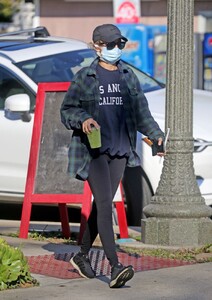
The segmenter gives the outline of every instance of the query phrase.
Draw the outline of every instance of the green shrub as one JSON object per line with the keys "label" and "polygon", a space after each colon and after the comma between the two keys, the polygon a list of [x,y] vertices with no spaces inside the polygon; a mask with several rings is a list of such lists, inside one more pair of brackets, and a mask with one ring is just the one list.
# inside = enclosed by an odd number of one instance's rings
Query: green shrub
{"label": "green shrub", "polygon": [[13,15],[18,11],[20,6],[21,0],[0,0],[0,22],[12,22]]}
{"label": "green shrub", "polygon": [[23,287],[33,285],[37,285],[37,281],[31,276],[27,260],[24,256],[22,252],[19,248],[15,248],[7,244],[6,241],[0,238],[0,291],[2,290],[19,287]]}

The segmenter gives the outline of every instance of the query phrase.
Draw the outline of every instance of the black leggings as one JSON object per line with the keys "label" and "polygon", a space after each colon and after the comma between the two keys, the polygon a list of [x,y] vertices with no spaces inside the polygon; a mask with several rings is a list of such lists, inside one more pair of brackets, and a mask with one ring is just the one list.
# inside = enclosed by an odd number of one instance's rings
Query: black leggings
{"label": "black leggings", "polygon": [[113,199],[118,187],[124,171],[126,163],[126,157],[111,157],[105,154],[103,154],[96,158],[91,161],[90,166],[88,180],[94,199],[91,214],[90,214],[82,240],[81,251],[82,252],[87,254],[92,246],[93,243],[99,233],[100,238],[107,258],[112,266],[118,263],[118,258],[116,252],[116,248],[114,236],[112,214],[113,203]]}

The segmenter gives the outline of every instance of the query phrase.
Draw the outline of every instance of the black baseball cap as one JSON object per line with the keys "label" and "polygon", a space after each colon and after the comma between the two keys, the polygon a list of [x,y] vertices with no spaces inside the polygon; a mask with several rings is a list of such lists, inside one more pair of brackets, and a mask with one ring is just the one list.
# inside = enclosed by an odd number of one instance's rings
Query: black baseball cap
{"label": "black baseball cap", "polygon": [[98,26],[94,29],[93,34],[93,42],[102,41],[102,42],[109,43],[114,41],[118,39],[122,39],[126,42],[129,40],[123,36],[122,35],[120,30],[115,25],[111,24],[104,24],[99,26]]}

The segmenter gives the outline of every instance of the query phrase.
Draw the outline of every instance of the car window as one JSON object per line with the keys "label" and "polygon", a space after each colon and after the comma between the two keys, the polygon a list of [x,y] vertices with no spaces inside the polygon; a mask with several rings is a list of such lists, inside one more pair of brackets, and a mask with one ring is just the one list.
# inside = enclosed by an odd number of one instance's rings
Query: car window
{"label": "car window", "polygon": [[165,87],[165,85],[164,84],[159,82],[150,76],[134,67],[133,66],[128,64],[128,65],[134,72],[136,74],[141,85],[141,87],[144,92],[145,93],[160,89]]}
{"label": "car window", "polygon": [[[73,78],[77,71],[86,66],[90,65],[96,56],[96,52],[91,49],[86,49],[82,50],[72,51],[50,55],[52,56],[39,57],[32,60],[24,61],[15,64],[34,81],[37,83],[42,82],[70,82]],[[145,73],[137,69],[131,65],[125,62],[134,72],[137,76],[141,85],[142,90],[146,93],[152,91],[160,89],[165,85],[156,80]]]}
{"label": "car window", "polygon": [[95,56],[95,52],[90,49],[83,50],[73,51],[68,52],[60,53],[49,56],[43,57],[39,57],[35,59],[22,62],[15,64],[34,81],[37,83],[42,82],[70,82],[77,71],[83,67],[89,65],[94,60]]}
{"label": "car window", "polygon": [[0,109],[4,109],[4,104],[7,97],[17,94],[26,94],[30,97],[31,109],[32,110],[34,109],[35,103],[35,95],[17,78],[6,69],[1,66],[0,67]]}

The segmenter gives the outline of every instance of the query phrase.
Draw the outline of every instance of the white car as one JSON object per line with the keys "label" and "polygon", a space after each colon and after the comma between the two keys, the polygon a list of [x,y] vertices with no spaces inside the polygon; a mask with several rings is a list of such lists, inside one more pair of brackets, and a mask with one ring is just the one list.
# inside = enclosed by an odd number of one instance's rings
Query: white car
{"label": "white car", "polygon": [[[76,72],[81,68],[91,63],[95,56],[95,52],[85,43],[81,41],[50,36],[45,28],[41,27],[34,29],[8,34],[0,35],[0,139],[1,143],[0,152],[0,202],[20,203],[23,201],[31,140],[36,96],[38,82],[70,82]],[[151,156],[151,151],[147,145],[140,140],[142,135],[138,134],[138,150],[140,154],[142,163],[140,168],[126,168],[123,182],[128,208],[128,225],[139,225],[143,206],[149,202],[157,187],[162,167],[162,162],[160,158]],[[212,109],[212,93],[198,90],[194,90],[194,135],[195,143],[194,160],[195,172],[201,192],[208,205],[212,205],[212,125],[210,121]],[[163,130],[164,129],[165,109],[165,90],[164,85],[138,70],[132,67],[138,77],[149,103],[152,114]]]}

